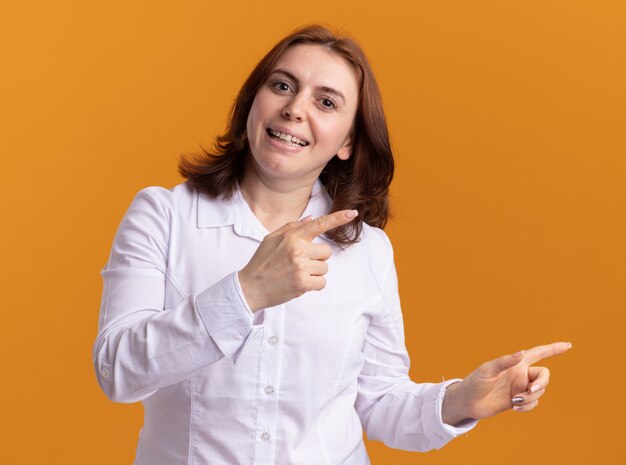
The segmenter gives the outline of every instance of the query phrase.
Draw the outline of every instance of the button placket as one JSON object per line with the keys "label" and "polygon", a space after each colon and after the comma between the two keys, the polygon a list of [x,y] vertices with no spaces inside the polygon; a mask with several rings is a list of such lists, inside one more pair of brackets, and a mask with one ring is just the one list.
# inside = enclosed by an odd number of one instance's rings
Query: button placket
{"label": "button placket", "polygon": [[263,329],[265,334],[264,341],[259,363],[259,369],[257,381],[258,385],[257,424],[256,423],[258,441],[255,450],[255,464],[269,464],[274,463],[277,419],[278,415],[278,405],[280,389],[280,380],[283,344],[279,343],[283,337],[284,314],[286,308],[282,305],[266,309]]}

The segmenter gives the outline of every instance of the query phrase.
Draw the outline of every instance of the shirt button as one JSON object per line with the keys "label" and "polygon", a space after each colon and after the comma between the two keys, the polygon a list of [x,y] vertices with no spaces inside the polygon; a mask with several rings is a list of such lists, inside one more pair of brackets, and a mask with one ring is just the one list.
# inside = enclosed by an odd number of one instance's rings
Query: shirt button
{"label": "shirt button", "polygon": [[264,391],[266,395],[272,395],[270,394],[274,393],[274,387],[270,385],[269,385],[265,387]]}
{"label": "shirt button", "polygon": [[272,336],[268,338],[268,342],[270,345],[274,345],[278,342],[278,338],[276,336]]}
{"label": "shirt button", "polygon": [[270,434],[266,432],[263,432],[261,435],[261,439],[265,442],[266,442],[270,440]]}
{"label": "shirt button", "polygon": [[100,370],[101,377],[104,379],[108,378],[109,374],[109,372],[107,368],[106,367],[102,367]]}

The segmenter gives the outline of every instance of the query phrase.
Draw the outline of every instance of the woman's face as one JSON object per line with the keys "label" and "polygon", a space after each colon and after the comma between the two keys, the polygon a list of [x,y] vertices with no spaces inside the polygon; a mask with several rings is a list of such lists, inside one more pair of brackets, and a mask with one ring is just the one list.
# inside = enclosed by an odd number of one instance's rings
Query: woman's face
{"label": "woman's face", "polygon": [[342,58],[317,45],[300,44],[289,48],[279,60],[267,80],[257,92],[247,119],[247,132],[251,153],[250,160],[256,174],[265,181],[285,183],[298,186],[314,182],[330,159],[336,155],[343,160],[347,160],[351,153],[351,134],[358,103],[358,90],[357,79],[351,66]]}

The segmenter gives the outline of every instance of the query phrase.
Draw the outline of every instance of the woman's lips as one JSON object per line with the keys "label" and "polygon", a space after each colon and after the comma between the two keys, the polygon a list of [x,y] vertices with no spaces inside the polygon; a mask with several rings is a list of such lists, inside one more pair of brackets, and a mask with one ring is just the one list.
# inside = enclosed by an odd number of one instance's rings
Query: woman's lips
{"label": "woman's lips", "polygon": [[273,139],[277,140],[287,145],[300,147],[304,147],[310,144],[308,142],[298,137],[272,128],[268,128],[267,131],[268,135]]}

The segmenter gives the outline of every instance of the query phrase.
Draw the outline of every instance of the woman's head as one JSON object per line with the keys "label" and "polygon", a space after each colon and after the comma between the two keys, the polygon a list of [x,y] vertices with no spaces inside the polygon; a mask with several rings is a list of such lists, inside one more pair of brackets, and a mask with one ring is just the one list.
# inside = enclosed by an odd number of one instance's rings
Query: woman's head
{"label": "woman's head", "polygon": [[359,100],[358,79],[351,65],[341,57],[318,45],[296,44],[287,48],[257,91],[247,118],[246,132],[249,149],[248,164],[242,189],[247,189],[246,183],[255,183],[255,178],[261,178],[264,185],[271,185],[281,190],[313,185],[332,157],[345,161],[350,158],[355,116]]}
{"label": "woman's head", "polygon": [[314,45],[345,61],[353,72],[357,82],[358,100],[350,135],[350,157],[332,157],[319,177],[334,200],[333,210],[345,208],[357,208],[360,216],[354,222],[329,234],[339,243],[352,243],[360,233],[361,221],[380,227],[385,225],[388,215],[387,197],[389,185],[393,175],[393,160],[380,93],[373,74],[365,55],[358,44],[350,38],[337,35],[327,28],[320,26],[308,26],[295,31],[277,43],[257,65],[243,85],[232,108],[226,133],[216,139],[214,151],[195,161],[183,159],[180,166],[181,174],[189,179],[191,184],[212,196],[230,196],[244,176],[246,160],[250,149],[246,131],[249,114],[256,96],[287,51],[299,45]]}

